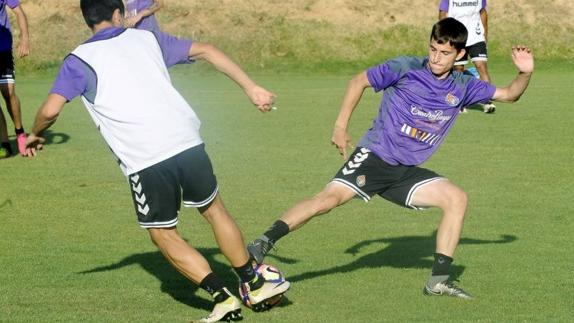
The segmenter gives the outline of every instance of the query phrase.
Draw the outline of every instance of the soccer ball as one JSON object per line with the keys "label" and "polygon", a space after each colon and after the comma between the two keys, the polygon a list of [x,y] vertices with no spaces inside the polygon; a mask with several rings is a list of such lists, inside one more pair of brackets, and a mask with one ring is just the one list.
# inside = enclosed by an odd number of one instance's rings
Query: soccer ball
{"label": "soccer ball", "polygon": [[[281,283],[285,281],[285,277],[276,267],[266,264],[257,264],[254,269],[260,276],[264,278],[266,282],[277,283]],[[239,293],[242,301],[247,307],[251,308],[251,303],[248,296],[248,292],[249,292],[247,284],[239,283]],[[270,298],[266,302],[269,306],[273,306],[280,302],[283,296],[283,294]]]}

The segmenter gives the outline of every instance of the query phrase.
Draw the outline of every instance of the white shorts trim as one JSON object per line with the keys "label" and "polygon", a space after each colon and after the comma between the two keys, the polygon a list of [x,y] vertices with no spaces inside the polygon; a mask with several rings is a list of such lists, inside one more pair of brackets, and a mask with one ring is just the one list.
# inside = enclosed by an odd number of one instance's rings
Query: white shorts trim
{"label": "white shorts trim", "polygon": [[425,207],[419,207],[412,204],[412,200],[414,197],[417,191],[422,187],[433,182],[440,180],[448,180],[447,178],[443,177],[436,177],[428,179],[427,179],[416,184],[412,186],[408,193],[407,198],[405,202],[405,205],[412,208],[416,210],[423,210],[427,208]]}
{"label": "white shorts trim", "polygon": [[0,79],[0,84],[13,84],[15,83],[15,79]]}
{"label": "white shorts trim", "polygon": [[159,222],[145,223],[139,222],[140,227],[145,228],[143,229],[156,228],[167,228],[176,226],[178,223],[178,218],[176,215],[176,218],[172,220],[165,222]]}
{"label": "white shorts trim", "polygon": [[457,61],[453,64],[456,66],[462,66],[467,64],[470,62],[467,60],[463,60],[465,61]]}
{"label": "white shorts trim", "polygon": [[486,57],[475,57],[471,58],[472,63],[473,62],[478,61],[488,61],[488,58]]}
{"label": "white shorts trim", "polygon": [[356,186],[349,182],[339,178],[335,178],[330,182],[332,183],[336,183],[341,184],[351,189],[352,190],[360,197],[366,202],[369,202],[371,198],[370,196]]}
{"label": "white shorts trim", "polygon": [[218,187],[216,187],[212,194],[206,199],[203,201],[198,202],[188,201],[183,201],[183,205],[186,207],[192,207],[197,208],[205,206],[212,202],[214,200],[218,193]]}

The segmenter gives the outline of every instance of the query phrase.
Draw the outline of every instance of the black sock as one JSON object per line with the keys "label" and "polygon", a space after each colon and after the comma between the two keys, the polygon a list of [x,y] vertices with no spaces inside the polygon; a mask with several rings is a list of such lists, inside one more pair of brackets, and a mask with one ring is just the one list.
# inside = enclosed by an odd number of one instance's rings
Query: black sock
{"label": "black sock", "polygon": [[260,279],[261,277],[257,275],[253,267],[252,263],[252,259],[249,259],[247,263],[240,267],[234,267],[235,271],[239,277],[242,283],[248,283],[251,290],[255,290],[260,288],[264,284],[264,279]]}
{"label": "black sock", "polygon": [[25,132],[23,127],[19,128],[16,128],[15,131],[16,135],[17,135],[21,134]]}
{"label": "black sock", "polygon": [[263,234],[273,243],[277,242],[278,240],[289,233],[289,226],[284,222],[280,220],[278,220]]}
{"label": "black sock", "polygon": [[243,283],[252,281],[252,280],[256,278],[256,274],[252,264],[252,262],[250,258],[245,265],[238,267],[234,267],[235,272],[236,272],[240,279]]}
{"label": "black sock", "polygon": [[453,258],[450,257],[439,253],[435,253],[434,256],[434,261],[432,270],[432,274],[433,276],[444,275],[449,275],[449,271],[451,263],[453,262]]}
{"label": "black sock", "polygon": [[226,300],[230,296],[225,290],[225,286],[222,280],[216,275],[212,272],[205,277],[200,283],[200,287],[205,290],[213,297],[215,302],[218,303]]}
{"label": "black sock", "polygon": [[3,142],[2,141],[1,146],[7,150],[10,155],[14,154],[13,153],[12,148],[9,142]]}

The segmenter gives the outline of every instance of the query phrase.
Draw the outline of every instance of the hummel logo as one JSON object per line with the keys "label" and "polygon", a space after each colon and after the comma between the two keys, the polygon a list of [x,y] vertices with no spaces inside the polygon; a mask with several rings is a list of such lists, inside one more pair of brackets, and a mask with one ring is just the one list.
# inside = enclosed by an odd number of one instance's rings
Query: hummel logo
{"label": "hummel logo", "polygon": [[138,174],[131,176],[130,179],[132,183],[131,187],[134,193],[134,199],[137,205],[137,211],[141,214],[146,215],[148,214],[150,209],[146,202],[147,202],[146,197],[144,193],[142,193],[142,186],[140,182],[139,181],[140,178]]}
{"label": "hummel logo", "polygon": [[136,185],[132,184],[132,190],[137,193],[141,193],[142,188],[141,183],[139,183]]}
{"label": "hummel logo", "polygon": [[355,156],[351,162],[351,159],[343,169],[342,172],[345,175],[353,174],[356,170],[357,169],[361,166],[362,162],[368,158],[370,152],[371,151],[365,148],[361,148],[361,151],[356,153]]}
{"label": "hummel logo", "polygon": [[144,215],[147,215],[149,211],[149,207],[146,203],[142,209],[142,206],[140,205],[138,205],[138,212],[139,212]]}

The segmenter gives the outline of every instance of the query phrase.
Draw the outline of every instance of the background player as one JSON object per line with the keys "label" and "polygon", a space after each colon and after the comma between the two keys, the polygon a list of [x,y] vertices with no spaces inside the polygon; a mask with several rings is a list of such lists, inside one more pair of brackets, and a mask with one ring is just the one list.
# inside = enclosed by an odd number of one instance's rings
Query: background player
{"label": "background player", "polygon": [[[18,57],[22,58],[29,55],[29,38],[27,18],[19,0],[0,0],[0,91],[5,101],[7,110],[14,124],[18,149],[21,155],[25,155],[25,148],[26,136],[23,125],[20,105],[20,101],[16,93],[15,86],[14,60],[13,57],[13,41],[8,14],[6,8],[9,7],[15,15],[20,32],[18,48]],[[0,107],[0,158],[7,157],[13,153],[9,140],[6,119]]]}
{"label": "background player", "polygon": [[155,14],[158,11],[164,6],[161,0],[125,0],[126,8],[126,18],[124,23],[126,27],[134,28],[152,31],[160,31],[160,29]]}
{"label": "background player", "polygon": [[[447,17],[451,17],[456,19],[464,24],[468,32],[468,36],[465,55],[455,63],[455,68],[460,71],[464,71],[464,67],[468,62],[469,56],[475,66],[481,80],[491,83],[491,79],[487,67],[487,62],[488,58],[487,53],[488,23],[487,0],[470,1],[456,0],[441,0],[439,7],[439,20]],[[495,112],[495,105],[491,102],[482,105],[484,113],[491,113]]]}
{"label": "background player", "polygon": [[356,197],[369,201],[376,194],[401,206],[417,209],[436,207],[442,209],[443,215],[437,230],[435,259],[431,276],[423,289],[426,295],[450,295],[468,299],[470,295],[449,281],[449,270],[461,233],[467,205],[467,194],[452,182],[430,170],[418,166],[431,157],[443,141],[460,113],[462,107],[492,99],[505,102],[515,102],[527,88],[534,66],[533,56],[527,47],[517,46],[512,48],[512,60],[520,72],[508,87],[500,88],[465,74],[453,70],[454,62],[464,56],[467,32],[463,24],[452,18],[445,18],[434,25],[431,32],[428,57],[400,57],[371,68],[357,75],[349,82],[333,132],[332,142],[343,156],[347,159],[347,146],[352,142],[347,130],[350,118],[366,88],[373,87],[376,92],[385,90],[378,115],[354,151],[332,181],[314,197],[302,201],[287,211],[259,238],[249,244],[248,249],[255,261],[260,262],[278,240],[290,232],[299,228],[317,215],[324,214]]}
{"label": "background player", "polygon": [[199,59],[206,60],[237,83],[261,112],[270,111],[274,95],[252,81],[241,68],[215,47],[208,44],[179,39],[163,33],[123,28],[124,7],[121,0],[80,0],[84,20],[94,33],[93,37],[79,46],[65,59],[50,94],[37,113],[33,129],[27,140],[27,156],[35,156],[45,140],[40,135],[55,122],[66,102],[80,95],[98,129],[116,158],[129,183],[139,224],[149,232],[150,237],[171,264],[187,278],[200,286],[212,295],[215,305],[212,313],[200,321],[241,320],[239,300],[229,292],[222,281],[211,269],[206,259],[182,239],[177,230],[178,217],[181,199],[185,206],[197,208],[211,226],[220,248],[249,292],[249,299],[254,310],[263,310],[271,306],[266,300],[283,293],[289,288],[289,282],[279,283],[267,282],[254,272],[240,230],[226,209],[218,192],[218,186],[210,161],[199,133],[200,121],[192,109],[171,84],[167,67]]}

